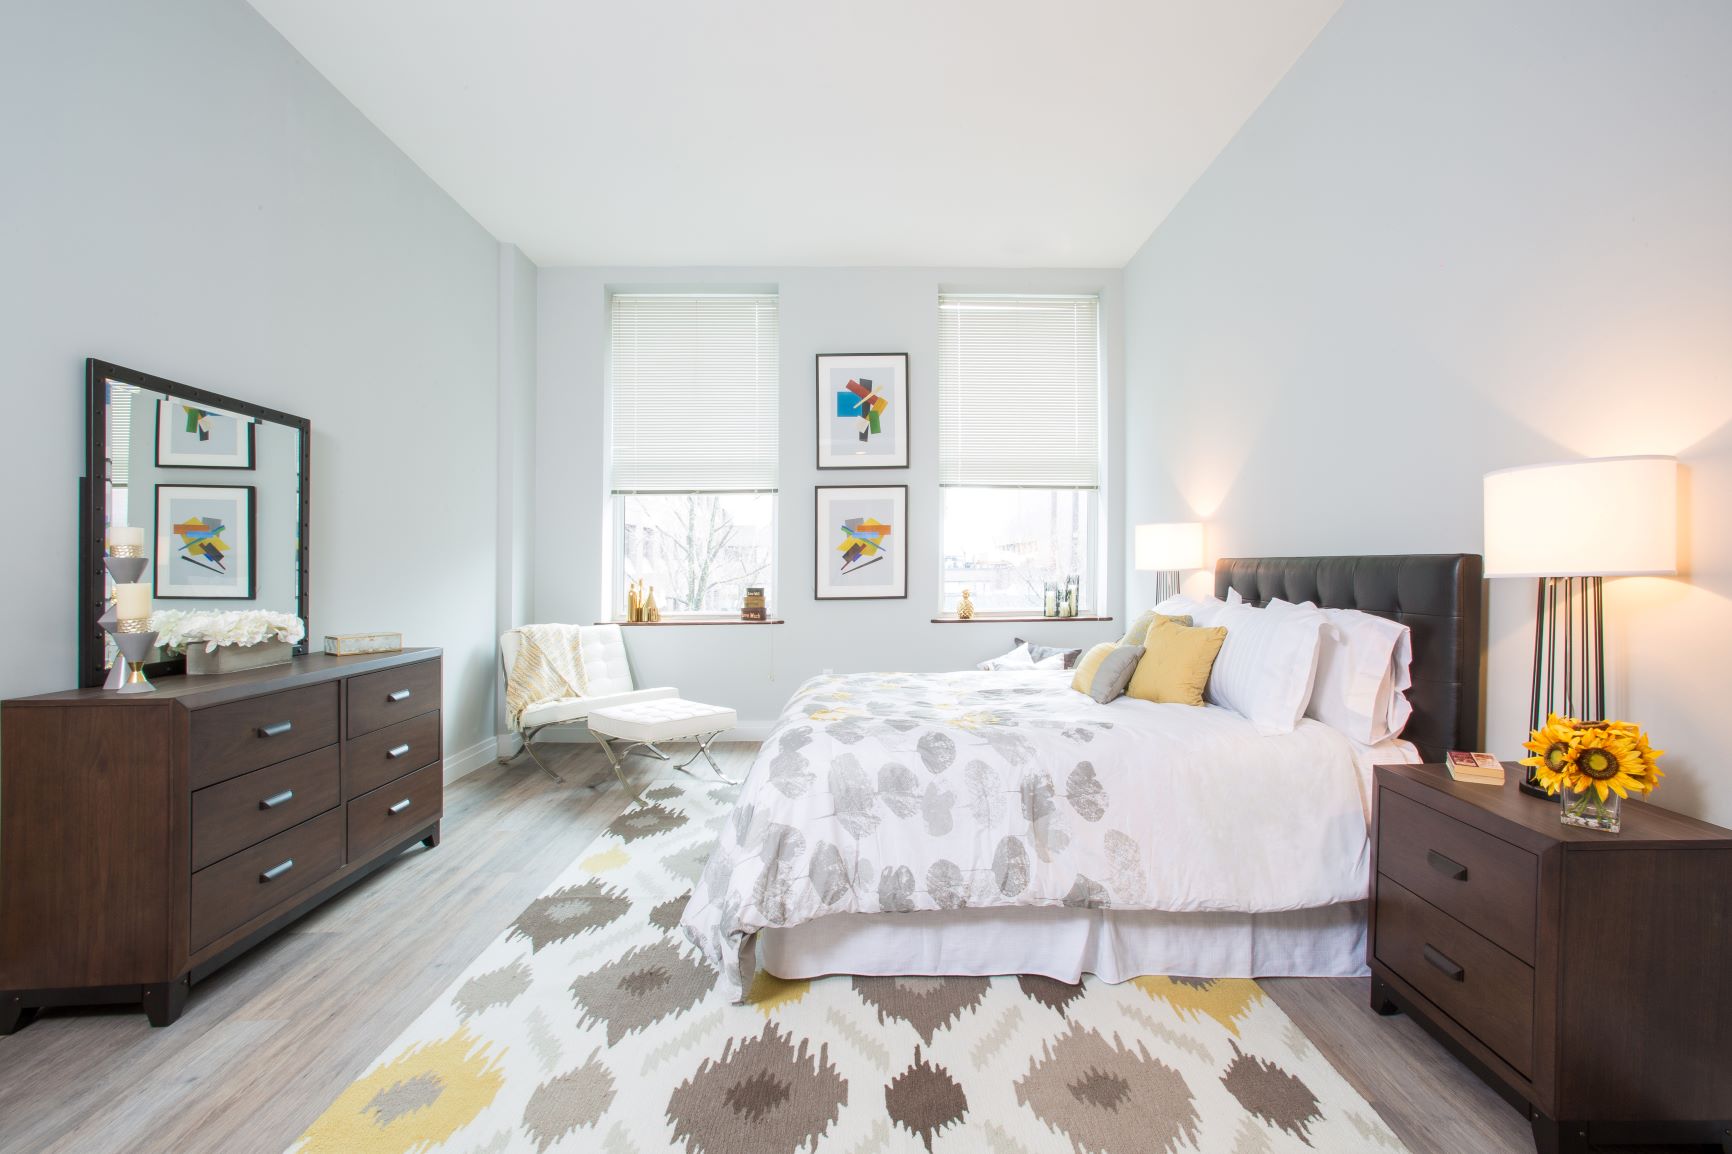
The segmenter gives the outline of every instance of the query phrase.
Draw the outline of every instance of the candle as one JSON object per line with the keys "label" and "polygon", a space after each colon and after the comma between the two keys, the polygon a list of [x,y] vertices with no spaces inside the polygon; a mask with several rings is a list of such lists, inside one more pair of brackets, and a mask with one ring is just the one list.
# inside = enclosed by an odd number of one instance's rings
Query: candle
{"label": "candle", "polygon": [[116,618],[123,621],[149,618],[151,601],[150,587],[147,583],[117,583],[114,587]]}
{"label": "candle", "polygon": [[127,546],[141,548],[144,542],[143,528],[123,525],[111,526],[109,533],[109,543],[111,547],[120,546]]}

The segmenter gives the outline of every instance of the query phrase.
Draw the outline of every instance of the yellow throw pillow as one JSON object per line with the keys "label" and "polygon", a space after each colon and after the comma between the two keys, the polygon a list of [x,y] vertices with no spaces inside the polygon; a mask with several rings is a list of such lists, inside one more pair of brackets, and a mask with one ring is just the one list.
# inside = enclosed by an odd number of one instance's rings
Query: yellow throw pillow
{"label": "yellow throw pillow", "polygon": [[1144,643],[1146,652],[1138,664],[1126,692],[1128,696],[1159,703],[1178,703],[1196,706],[1203,705],[1203,690],[1227,633],[1224,627],[1198,628],[1181,625],[1169,619],[1160,619],[1150,626]]}
{"label": "yellow throw pillow", "polygon": [[1092,647],[1078,660],[1071,685],[1072,689],[1085,693],[1089,692],[1097,671],[1107,655],[1117,646],[1111,642],[1103,642]]}
{"label": "yellow throw pillow", "polygon": [[1149,627],[1157,620],[1169,620],[1185,626],[1193,625],[1192,618],[1188,615],[1172,615],[1158,614],[1152,608],[1139,615],[1131,624],[1125,635],[1118,641],[1119,645],[1143,645]]}

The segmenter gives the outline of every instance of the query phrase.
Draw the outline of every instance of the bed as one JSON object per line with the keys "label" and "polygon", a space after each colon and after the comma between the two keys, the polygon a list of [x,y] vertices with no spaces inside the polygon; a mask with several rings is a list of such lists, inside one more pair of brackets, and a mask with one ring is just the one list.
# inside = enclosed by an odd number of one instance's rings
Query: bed
{"label": "bed", "polygon": [[1483,651],[1479,557],[1439,556],[1225,559],[1216,566],[1216,590],[1261,606],[1273,597],[1388,615],[1412,629],[1412,713],[1400,740],[1368,748],[1309,718],[1288,734],[1263,734],[1232,711],[1122,699],[1105,706],[1067,688],[1068,674],[1053,671],[829,676],[811,679],[795,694],[757,758],[682,919],[685,934],[742,998],[755,968],[789,979],[832,973],[921,975],[1035,973],[1074,982],[1086,971],[1111,982],[1153,972],[1198,977],[1363,974],[1370,776],[1377,761],[1417,760],[1478,743]]}

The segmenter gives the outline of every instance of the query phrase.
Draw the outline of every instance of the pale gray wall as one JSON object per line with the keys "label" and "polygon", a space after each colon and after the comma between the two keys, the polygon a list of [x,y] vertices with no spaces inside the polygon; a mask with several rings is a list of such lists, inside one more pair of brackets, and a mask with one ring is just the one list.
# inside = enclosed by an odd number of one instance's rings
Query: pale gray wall
{"label": "pale gray wall", "polygon": [[316,630],[399,629],[409,643],[446,647],[446,751],[452,755],[491,738],[496,510],[497,244],[240,0],[67,0],[8,6],[0,58],[5,177],[0,184],[0,379],[8,419],[0,423],[0,524],[13,549],[0,584],[0,696],[61,689],[75,683],[76,484],[83,467],[83,359],[91,355],[309,417],[313,421],[312,602]]}
{"label": "pale gray wall", "polygon": [[[1713,0],[1646,4],[1569,0],[1438,4],[1349,1],[1126,269],[1127,441],[1143,451],[1129,453],[1127,523],[1207,517],[1212,556],[1481,550],[1481,473],[1504,465],[1623,453],[1673,453],[1685,462],[1685,577],[1608,582],[1613,713],[1645,723],[1667,754],[1660,803],[1732,824],[1732,775],[1721,722],[1732,641],[1732,87],[1732,6]],[[1514,757],[1524,736],[1531,656],[1532,582],[1492,581],[1488,747]],[[1130,573],[1133,603],[1152,595],[1147,575]]]}
{"label": "pale gray wall", "polygon": [[[1123,623],[933,624],[939,603],[939,489],[937,481],[938,293],[947,290],[1101,293],[1109,439],[1106,526],[1122,524],[1120,276],[1117,270],[741,269],[542,269],[539,287],[539,382],[536,418],[535,615],[545,621],[594,622],[604,615],[605,385],[608,292],[612,289],[773,289],[779,293],[781,401],[777,600],[772,609],[789,622],[779,626],[702,626],[627,630],[627,647],[640,685],[675,685],[688,697],[736,708],[746,736],[762,732],[802,680],[823,670],[956,670],[1005,651],[1015,634],[1053,644],[1082,645],[1122,633]],[[909,484],[909,597],[905,600],[819,602],[813,598],[813,487],[819,484]],[[911,468],[893,470],[817,471],[814,357],[821,352],[909,352]],[[1110,613],[1122,602],[1122,555],[1116,533],[1109,533],[1106,604]]]}
{"label": "pale gray wall", "polygon": [[[537,268],[517,247],[503,242],[499,247],[499,378],[498,409],[497,555],[495,633],[529,622],[532,607],[532,543],[534,530],[534,438],[536,376]],[[507,729],[502,678],[496,688],[496,727],[503,737]]]}

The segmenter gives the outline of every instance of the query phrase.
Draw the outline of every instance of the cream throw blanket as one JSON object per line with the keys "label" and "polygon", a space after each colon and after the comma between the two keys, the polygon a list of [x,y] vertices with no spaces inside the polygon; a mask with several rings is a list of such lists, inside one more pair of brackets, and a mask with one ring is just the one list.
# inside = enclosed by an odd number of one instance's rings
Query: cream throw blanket
{"label": "cream throw blanket", "polygon": [[519,627],[520,647],[507,679],[507,707],[513,729],[519,729],[522,715],[527,708],[545,702],[587,695],[587,680],[583,669],[579,626],[562,624],[539,624]]}

